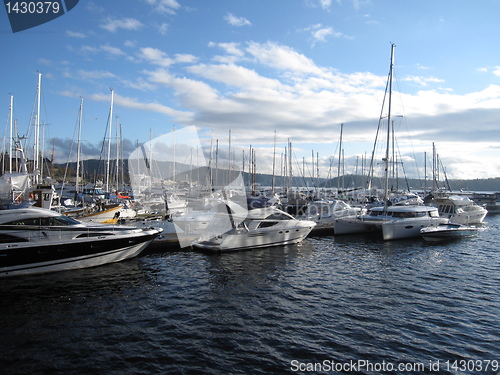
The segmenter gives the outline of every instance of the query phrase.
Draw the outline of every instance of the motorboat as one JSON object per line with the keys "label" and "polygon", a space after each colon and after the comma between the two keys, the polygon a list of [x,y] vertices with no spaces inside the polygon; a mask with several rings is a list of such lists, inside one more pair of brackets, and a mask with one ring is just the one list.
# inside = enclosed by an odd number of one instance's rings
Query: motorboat
{"label": "motorboat", "polygon": [[449,219],[452,223],[469,225],[472,224],[478,224],[482,223],[485,217],[488,212],[486,208],[477,204],[468,197],[467,196],[451,195],[439,193],[433,193],[430,202],[430,204],[437,207],[440,215],[441,216]]}
{"label": "motorboat", "polygon": [[442,224],[437,226],[422,228],[420,231],[422,238],[427,241],[439,241],[455,239],[477,235],[479,228],[474,226],[469,226],[461,224],[447,223],[449,224]]}
{"label": "motorboat", "polygon": [[161,233],[161,229],[128,227],[124,226],[83,223],[53,211],[40,208],[29,207],[0,210],[0,277],[35,274],[92,267],[120,261],[137,256]]}
{"label": "motorboat", "polygon": [[[233,215],[228,215],[220,212],[216,214],[206,229],[206,234],[191,244],[196,249],[220,252],[266,247],[299,243],[307,237],[316,224],[315,222],[307,220],[299,220],[287,213],[274,207],[268,207],[264,208],[258,208],[250,210],[242,216],[237,214]],[[227,228],[228,220],[231,224],[230,230],[225,231],[221,231],[220,228]]]}

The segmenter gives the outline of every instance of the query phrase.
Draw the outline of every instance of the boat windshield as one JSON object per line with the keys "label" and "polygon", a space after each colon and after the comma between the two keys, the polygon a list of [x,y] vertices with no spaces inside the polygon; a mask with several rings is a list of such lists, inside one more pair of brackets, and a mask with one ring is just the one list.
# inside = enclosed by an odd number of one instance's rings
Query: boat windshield
{"label": "boat windshield", "polygon": [[21,219],[2,224],[5,225],[22,225],[43,226],[47,227],[56,226],[64,226],[80,224],[79,222],[71,218],[61,215],[62,216],[48,217],[43,217],[29,218]]}

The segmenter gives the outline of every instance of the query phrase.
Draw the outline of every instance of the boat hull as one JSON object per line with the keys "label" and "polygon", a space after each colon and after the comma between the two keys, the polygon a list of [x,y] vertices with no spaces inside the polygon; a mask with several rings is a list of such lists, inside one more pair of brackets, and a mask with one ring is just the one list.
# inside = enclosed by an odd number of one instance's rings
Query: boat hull
{"label": "boat hull", "polygon": [[474,227],[462,227],[464,226],[449,224],[451,225],[436,227],[438,228],[426,228],[422,229],[420,233],[423,239],[430,242],[434,242],[450,240],[454,240],[466,237],[477,235],[479,229]]}
{"label": "boat hull", "polygon": [[283,228],[279,230],[269,230],[243,231],[219,238],[215,238],[204,241],[197,241],[193,242],[192,246],[197,249],[218,252],[225,252],[266,247],[294,244],[303,241],[311,231],[314,225],[309,227],[289,228]]}
{"label": "boat hull", "polygon": [[334,235],[348,234],[352,234],[367,233],[377,231],[380,229],[380,222],[376,222],[363,219],[359,217],[346,217],[335,220],[334,227]]}
{"label": "boat hull", "polygon": [[49,244],[34,244],[30,242],[23,242],[2,244],[0,248],[0,277],[36,274],[92,267],[120,261],[134,257],[140,254],[158,234],[160,230],[150,229],[139,233],[121,234],[107,238],[92,238],[76,238],[71,241],[54,242]]}
{"label": "boat hull", "polygon": [[431,226],[437,226],[447,221],[446,219],[440,218],[433,218],[431,219],[410,219],[384,222],[382,225],[382,234],[384,240],[390,240],[410,238],[419,237],[422,229]]}

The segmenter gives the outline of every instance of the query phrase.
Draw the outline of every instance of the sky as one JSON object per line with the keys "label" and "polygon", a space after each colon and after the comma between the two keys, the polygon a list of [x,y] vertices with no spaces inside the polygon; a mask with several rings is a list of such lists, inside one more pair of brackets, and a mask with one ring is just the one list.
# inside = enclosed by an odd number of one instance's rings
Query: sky
{"label": "sky", "polygon": [[[11,95],[14,103],[12,113],[19,135],[31,136],[39,72],[42,78],[40,121],[43,125],[44,153],[59,162],[74,160],[81,97],[83,101],[81,140],[83,158],[99,157],[106,142],[112,88],[114,97],[112,131],[120,124],[125,155],[150,138],[195,125],[205,149],[218,142],[222,158],[231,138],[232,162],[240,163],[251,147],[256,149],[256,172],[270,173],[274,154],[276,168],[282,171],[285,150],[291,141],[294,175],[333,177],[337,176],[339,155],[343,155],[345,173],[363,172],[373,151],[379,119],[386,119],[387,105],[383,106],[390,63],[391,47],[394,43],[394,81],[391,112],[396,142],[395,154],[409,176],[423,178],[430,175],[431,156],[434,144],[448,178],[472,179],[500,177],[500,52],[498,48],[500,1],[440,0],[401,1],[393,0],[109,0],[105,1],[81,0],[73,9],[62,16],[39,26],[13,33],[4,6],[0,11],[0,41],[2,48],[0,63],[0,118],[4,119],[3,144],[8,144]],[[375,164],[380,166],[382,156],[376,156]]]}

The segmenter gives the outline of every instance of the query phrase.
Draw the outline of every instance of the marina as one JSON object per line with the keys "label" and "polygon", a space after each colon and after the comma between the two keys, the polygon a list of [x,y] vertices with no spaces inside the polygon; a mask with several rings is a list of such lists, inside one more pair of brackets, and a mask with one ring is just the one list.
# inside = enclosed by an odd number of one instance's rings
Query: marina
{"label": "marina", "polygon": [[500,4],[443,0],[439,2],[394,2],[313,0],[258,2],[161,0],[106,2],[63,0],[55,2],[5,2],[2,67],[0,111],[5,120],[0,157],[0,375],[247,374],[392,374],[500,375],[500,178],[499,139],[500,65],[495,47]]}

